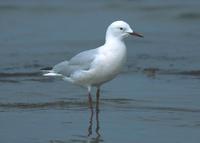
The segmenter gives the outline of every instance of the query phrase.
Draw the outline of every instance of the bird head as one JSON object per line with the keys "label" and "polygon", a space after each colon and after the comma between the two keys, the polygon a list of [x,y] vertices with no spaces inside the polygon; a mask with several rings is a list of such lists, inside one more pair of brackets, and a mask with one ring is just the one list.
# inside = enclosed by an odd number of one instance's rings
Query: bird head
{"label": "bird head", "polygon": [[142,35],[132,30],[128,23],[127,23],[123,21],[116,21],[112,23],[111,23],[107,29],[106,36],[106,40],[109,36],[110,39],[111,37],[114,38],[123,39],[129,36],[130,35],[136,36],[139,37],[143,37]]}

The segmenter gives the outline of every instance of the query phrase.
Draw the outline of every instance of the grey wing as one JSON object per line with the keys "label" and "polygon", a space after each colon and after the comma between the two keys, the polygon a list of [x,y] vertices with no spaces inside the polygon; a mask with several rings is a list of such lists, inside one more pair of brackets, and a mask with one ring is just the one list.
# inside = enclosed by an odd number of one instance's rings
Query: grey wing
{"label": "grey wing", "polygon": [[93,50],[88,50],[80,53],[75,56],[68,61],[64,61],[58,64],[53,67],[53,71],[57,73],[61,74],[65,76],[68,76],[74,72],[78,70],[86,70],[90,69],[91,65],[91,64],[95,58],[96,53],[97,55],[98,50],[96,49],[91,49]]}

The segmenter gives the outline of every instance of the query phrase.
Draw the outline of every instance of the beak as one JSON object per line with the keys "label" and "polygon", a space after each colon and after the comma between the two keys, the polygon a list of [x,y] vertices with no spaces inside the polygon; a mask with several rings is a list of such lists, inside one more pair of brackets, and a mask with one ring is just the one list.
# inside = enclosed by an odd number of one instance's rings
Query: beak
{"label": "beak", "polygon": [[144,37],[144,36],[140,34],[135,32],[132,32],[128,34],[135,36],[144,38],[142,37]]}

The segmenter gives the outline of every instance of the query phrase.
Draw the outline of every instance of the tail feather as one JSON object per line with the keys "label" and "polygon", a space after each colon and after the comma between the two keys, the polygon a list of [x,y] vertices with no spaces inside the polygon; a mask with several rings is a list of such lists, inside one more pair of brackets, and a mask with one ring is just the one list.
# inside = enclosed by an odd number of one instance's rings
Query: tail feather
{"label": "tail feather", "polygon": [[49,72],[42,75],[47,76],[62,76],[64,75],[52,72]]}
{"label": "tail feather", "polygon": [[48,76],[55,77],[53,76],[57,77],[61,77],[63,80],[68,81],[73,83],[74,81],[69,77],[62,75],[64,74],[57,73],[54,71],[52,67],[44,67],[46,68],[42,68],[41,71],[43,72],[43,76]]}
{"label": "tail feather", "polygon": [[39,69],[43,72],[44,72],[43,76],[62,76],[62,74],[57,73],[51,69],[53,69],[53,67],[43,67],[45,68]]}

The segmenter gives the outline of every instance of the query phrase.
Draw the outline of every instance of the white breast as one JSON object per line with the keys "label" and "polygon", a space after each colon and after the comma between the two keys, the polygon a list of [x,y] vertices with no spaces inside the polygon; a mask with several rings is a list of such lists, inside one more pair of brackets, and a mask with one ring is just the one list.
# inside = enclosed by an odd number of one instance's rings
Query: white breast
{"label": "white breast", "polygon": [[97,58],[94,62],[94,68],[93,72],[96,74],[93,77],[93,84],[103,83],[112,79],[118,75],[121,71],[123,66],[126,61],[126,56],[127,54],[125,45],[123,43],[121,44],[117,44],[111,47],[107,46],[106,46],[101,49],[100,48],[99,54]]}
{"label": "white breast", "polygon": [[91,85],[98,86],[110,80],[111,80],[118,75],[121,71],[123,66],[126,61],[126,48],[124,44],[125,43],[118,43],[111,46],[109,45],[105,45],[99,48],[98,50],[98,54],[97,54],[95,59],[92,64],[90,70],[86,71],[80,70],[82,71],[77,71],[72,77],[75,83],[83,85]]}

